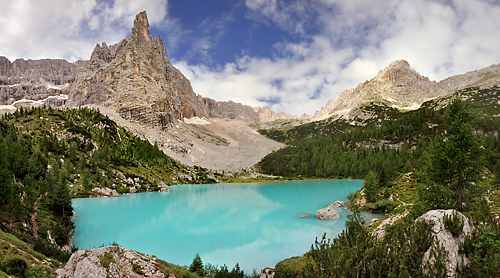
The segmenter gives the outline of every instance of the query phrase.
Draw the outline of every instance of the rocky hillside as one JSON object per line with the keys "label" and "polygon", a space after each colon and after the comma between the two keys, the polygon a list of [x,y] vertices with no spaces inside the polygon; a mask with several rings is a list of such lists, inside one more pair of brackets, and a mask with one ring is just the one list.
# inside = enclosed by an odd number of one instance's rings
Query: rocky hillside
{"label": "rocky hillside", "polygon": [[159,36],[152,38],[149,32],[149,25],[146,14],[142,12],[136,16],[131,34],[117,44],[109,47],[104,43],[95,47],[90,60],[78,64],[78,74],[67,103],[67,107],[76,107],[88,104],[96,104],[111,107],[118,112],[124,118],[162,129],[166,129],[179,120],[186,118],[208,116],[204,109],[202,104],[194,93],[189,81],[169,62],[167,53],[163,40]]}
{"label": "rocky hillside", "polygon": [[[97,44],[88,61],[78,61],[74,64],[61,60],[43,60],[31,61],[17,60],[13,63],[2,56],[0,60],[0,112],[12,112],[21,106],[25,108],[46,106],[76,108],[86,106],[97,108],[137,134],[162,148],[166,153],[185,164],[196,165],[218,170],[240,170],[251,166],[272,150],[279,148],[279,144],[263,137],[249,128],[246,124],[253,124],[289,116],[285,114],[277,114],[266,108],[254,108],[239,103],[229,102],[220,102],[195,94],[188,79],[170,63],[166,49],[161,37],[151,38],[146,12],[137,15],[130,35],[115,45]],[[242,122],[229,124],[225,120]],[[216,119],[223,119],[218,124]]]}
{"label": "rocky hillside", "polygon": [[9,112],[21,107],[41,106],[45,105],[54,107],[63,105],[75,79],[76,69],[75,65],[64,60],[53,60],[49,59],[37,60],[29,60],[19,59],[11,62],[6,58],[0,56],[0,112],[4,110]]}
{"label": "rocky hillside", "polygon": [[377,103],[403,111],[414,110],[419,108],[424,102],[455,93],[457,90],[472,86],[490,87],[500,82],[500,65],[494,65],[480,70],[469,72],[465,74],[453,76],[439,82],[429,80],[427,77],[422,76],[412,69],[407,61],[400,60],[392,63],[389,66],[382,70],[372,79],[360,84],[355,88],[348,89],[341,93],[337,100],[331,100],[319,111],[314,114],[313,119],[320,120],[329,118],[336,119],[342,118],[347,119],[357,118],[362,120],[377,117],[372,113],[366,113],[362,108],[370,103]]}

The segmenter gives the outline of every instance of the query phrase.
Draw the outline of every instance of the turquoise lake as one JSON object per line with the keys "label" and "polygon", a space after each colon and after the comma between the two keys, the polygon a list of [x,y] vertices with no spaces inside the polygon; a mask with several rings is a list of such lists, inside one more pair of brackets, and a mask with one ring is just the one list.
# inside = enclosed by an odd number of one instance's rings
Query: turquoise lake
{"label": "turquoise lake", "polygon": [[[126,248],[153,255],[168,262],[180,265],[190,265],[195,255],[199,253],[204,263],[220,265],[226,264],[230,271],[237,262],[247,275],[255,268],[259,272],[262,267],[274,267],[276,263],[286,258],[301,255],[309,250],[316,237],[321,237],[325,232],[330,239],[343,230],[348,212],[344,209],[338,209],[341,219],[324,221],[315,218],[316,211],[338,200],[345,200],[349,194],[362,187],[363,180],[321,180],[319,181],[302,181],[234,184],[179,185],[170,187],[171,192],[156,192],[125,195],[115,198],[98,198],[74,199],[73,204],[76,214],[74,220],[76,228],[73,238],[73,244],[81,249],[90,249],[115,242]],[[307,219],[299,217],[305,213],[311,214]]]}

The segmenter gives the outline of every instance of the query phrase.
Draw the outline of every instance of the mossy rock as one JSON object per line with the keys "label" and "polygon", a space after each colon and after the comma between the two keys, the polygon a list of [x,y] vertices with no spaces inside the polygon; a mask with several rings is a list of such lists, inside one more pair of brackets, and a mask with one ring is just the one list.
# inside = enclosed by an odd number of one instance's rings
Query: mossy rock
{"label": "mossy rock", "polygon": [[116,263],[116,262],[112,254],[111,253],[107,253],[99,257],[100,261],[102,266],[106,268],[109,268],[110,263]]}

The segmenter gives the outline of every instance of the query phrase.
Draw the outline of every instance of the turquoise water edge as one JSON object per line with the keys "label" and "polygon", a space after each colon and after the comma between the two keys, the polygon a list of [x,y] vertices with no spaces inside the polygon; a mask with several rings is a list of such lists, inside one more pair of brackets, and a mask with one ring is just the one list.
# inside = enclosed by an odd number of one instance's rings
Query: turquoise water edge
{"label": "turquoise water edge", "polygon": [[[325,233],[331,238],[343,230],[348,212],[344,209],[338,209],[341,219],[324,221],[315,218],[316,211],[338,200],[346,201],[348,195],[362,187],[363,180],[319,180],[315,181],[303,181],[232,184],[180,185],[170,187],[171,192],[155,192],[125,195],[117,198],[100,198],[74,199],[73,204],[76,214],[74,220],[76,227],[72,243],[80,249],[90,249],[115,242],[126,248],[153,255],[168,262],[181,265],[190,265],[197,252],[205,263],[220,265],[226,264],[230,270],[238,261],[245,273],[250,274],[254,268],[258,271],[265,266],[273,267],[278,262],[288,257],[301,255],[309,250],[316,237],[320,237]],[[309,218],[300,218],[304,213],[311,214]]]}

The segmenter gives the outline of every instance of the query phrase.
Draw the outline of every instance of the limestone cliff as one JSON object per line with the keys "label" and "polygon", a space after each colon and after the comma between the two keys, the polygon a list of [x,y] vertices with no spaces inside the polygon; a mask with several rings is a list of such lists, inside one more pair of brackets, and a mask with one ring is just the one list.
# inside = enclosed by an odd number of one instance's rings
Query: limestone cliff
{"label": "limestone cliff", "polygon": [[117,44],[109,47],[105,43],[96,45],[89,61],[78,63],[78,74],[67,103],[67,107],[76,107],[88,104],[97,104],[114,108],[122,117],[139,123],[164,129],[172,125],[175,121],[196,116],[201,117],[208,116],[202,104],[194,93],[189,81],[169,62],[166,49],[161,37],[151,38],[146,12],[141,12],[136,17],[131,34]]}
{"label": "limestone cliff", "polygon": [[[67,95],[74,80],[76,75],[76,66],[64,60],[47,59],[37,60],[30,60],[18,59],[11,63],[7,58],[0,56],[0,105],[10,105],[15,104],[18,108],[22,102],[15,103],[23,99],[29,99],[34,101],[38,101],[46,99],[51,96]],[[54,101],[52,106],[59,106],[65,103],[63,101],[58,102]]]}
{"label": "limestone cliff", "polygon": [[346,119],[351,119],[357,117],[364,120],[373,116],[362,113],[362,107],[370,103],[379,103],[402,110],[411,110],[418,109],[425,101],[452,94],[458,90],[470,86],[491,86],[500,82],[500,65],[495,65],[476,71],[469,72],[465,74],[454,76],[438,82],[429,80],[427,77],[422,76],[412,69],[407,61],[401,60],[391,63],[389,66],[382,70],[372,79],[360,84],[355,88],[348,89],[342,92],[337,100],[331,100],[319,111],[314,114],[313,119],[320,120],[332,117],[336,119],[342,117]]}
{"label": "limestone cliff", "polygon": [[407,61],[399,60],[392,63],[387,67],[379,72],[373,79],[359,84],[356,88],[348,89],[341,93],[337,100],[331,100],[319,111],[314,114],[313,119],[319,120],[331,117],[340,118],[338,117],[351,118],[359,115],[359,108],[371,102],[379,102],[396,108],[409,110],[418,108],[424,102],[438,96],[437,85],[436,81],[431,81],[426,77],[422,76],[412,69]]}

